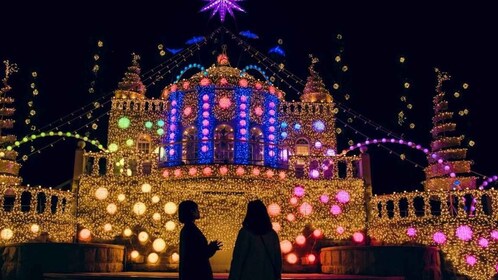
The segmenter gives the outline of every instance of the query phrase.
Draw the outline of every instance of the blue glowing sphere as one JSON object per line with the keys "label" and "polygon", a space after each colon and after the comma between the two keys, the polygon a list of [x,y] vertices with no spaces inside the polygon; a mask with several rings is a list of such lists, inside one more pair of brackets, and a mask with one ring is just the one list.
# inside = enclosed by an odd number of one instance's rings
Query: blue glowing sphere
{"label": "blue glowing sphere", "polygon": [[297,122],[294,126],[295,131],[296,130],[300,130],[301,129],[301,125],[298,123]]}
{"label": "blue glowing sphere", "polygon": [[325,125],[322,120],[318,120],[314,122],[313,125],[314,130],[318,132],[321,132],[325,130]]}

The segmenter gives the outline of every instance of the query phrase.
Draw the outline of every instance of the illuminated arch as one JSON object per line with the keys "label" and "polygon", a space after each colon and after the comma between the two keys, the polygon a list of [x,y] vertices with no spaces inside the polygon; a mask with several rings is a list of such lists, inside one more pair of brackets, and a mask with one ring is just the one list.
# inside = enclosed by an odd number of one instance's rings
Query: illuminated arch
{"label": "illuminated arch", "polygon": [[251,70],[255,70],[259,72],[264,78],[267,81],[269,81],[269,77],[267,76],[265,71],[260,68],[259,66],[255,65],[249,65],[240,71],[240,76],[243,76],[247,71]]}
{"label": "illuminated arch", "polygon": [[205,72],[205,67],[199,64],[195,63],[194,64],[190,64],[182,69],[178,75],[176,77],[175,83],[179,81],[184,74],[191,69],[196,68],[202,71],[206,76],[207,74],[206,70]]}
{"label": "illuminated arch", "polygon": [[105,152],[109,152],[98,140],[90,139],[86,136],[82,136],[76,133],[71,132],[53,131],[49,132],[42,132],[38,134],[34,134],[27,136],[23,137],[21,141],[15,141],[13,145],[7,146],[6,150],[12,150],[26,143],[34,141],[41,138],[50,137],[66,137],[78,139],[88,143]]}

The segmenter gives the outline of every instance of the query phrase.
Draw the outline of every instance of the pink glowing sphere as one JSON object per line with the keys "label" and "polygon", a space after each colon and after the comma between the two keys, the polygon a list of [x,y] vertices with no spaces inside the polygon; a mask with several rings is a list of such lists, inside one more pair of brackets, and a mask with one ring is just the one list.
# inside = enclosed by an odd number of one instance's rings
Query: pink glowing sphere
{"label": "pink glowing sphere", "polygon": [[272,94],[276,93],[275,92],[275,87],[274,86],[270,86],[269,88],[269,92]]}
{"label": "pink glowing sphere", "polygon": [[181,170],[179,169],[175,169],[174,172],[174,176],[176,177],[180,177],[181,175]]}
{"label": "pink glowing sphere", "polygon": [[270,124],[274,124],[275,122],[275,118],[271,117],[273,118],[269,118],[269,120]]}
{"label": "pink glowing sphere", "polygon": [[283,180],[284,179],[286,178],[286,173],[284,171],[280,171],[279,174],[279,178]]}
{"label": "pink glowing sphere", "polygon": [[248,98],[248,97],[244,95],[242,96],[241,96],[240,100],[243,102],[247,102]]}
{"label": "pink glowing sphere", "polygon": [[318,170],[314,169],[310,171],[310,175],[312,179],[313,178],[315,179],[319,177],[319,175],[320,175]]}
{"label": "pink glowing sphere", "polygon": [[353,234],[353,238],[354,242],[359,243],[363,242],[365,237],[364,238],[364,234],[360,232],[356,232]]}
{"label": "pink glowing sphere", "polygon": [[270,108],[275,108],[276,104],[274,102],[270,102],[269,105]]}
{"label": "pink glowing sphere", "polygon": [[246,87],[248,86],[248,82],[247,79],[240,79],[239,81],[239,85],[242,87]]}
{"label": "pink glowing sphere", "polygon": [[220,167],[219,171],[220,169],[220,174],[222,175],[226,175],[228,172],[228,168],[224,166],[222,167]]}
{"label": "pink glowing sphere", "polygon": [[313,254],[308,254],[307,257],[306,257],[309,263],[314,263],[316,259],[316,256]]}
{"label": "pink glowing sphere", "polygon": [[239,107],[239,109],[243,111],[244,110],[248,107],[247,106],[246,104],[240,104]]}
{"label": "pink glowing sphere", "polygon": [[312,207],[309,203],[305,202],[299,207],[299,209],[300,213],[305,216],[310,215],[312,212]]}
{"label": "pink glowing sphere", "polygon": [[498,230],[492,230],[490,234],[491,238],[495,240],[498,240]]}
{"label": "pink glowing sphere", "polygon": [[498,262],[495,266],[495,269],[498,273]]}
{"label": "pink glowing sphere", "polygon": [[268,111],[268,112],[270,116],[274,116],[276,112],[274,112],[276,111],[272,109]]}
{"label": "pink glowing sphere", "polygon": [[175,131],[176,129],[176,125],[172,124],[170,126],[170,131]]}
{"label": "pink glowing sphere", "polygon": [[444,165],[444,170],[447,171],[451,170],[450,169],[450,166],[446,165],[445,167]]}
{"label": "pink glowing sphere", "polygon": [[451,172],[450,175],[451,178],[455,178],[456,176],[457,175],[453,172]]}
{"label": "pink glowing sphere", "polygon": [[174,116],[171,117],[171,122],[176,122],[177,118]]}
{"label": "pink glowing sphere", "polygon": [[177,113],[177,109],[175,108],[174,107],[171,111],[171,114],[176,114]]}
{"label": "pink glowing sphere", "polygon": [[280,214],[281,210],[280,206],[276,203],[272,203],[267,207],[268,213],[271,216],[278,216]]}
{"label": "pink glowing sphere", "polygon": [[187,116],[191,115],[192,111],[192,108],[189,106],[185,107],[185,108],[183,112],[185,116]]}
{"label": "pink glowing sphere", "polygon": [[313,232],[313,236],[316,238],[319,238],[323,236],[323,232],[319,229],[315,229]]}
{"label": "pink glowing sphere", "polygon": [[[171,92],[176,92],[177,91],[177,85],[175,84],[171,86],[171,88],[170,88]],[[173,101],[172,104],[173,106],[176,106],[176,101]],[[175,104],[173,104],[173,102],[175,102]]]}
{"label": "pink glowing sphere", "polygon": [[247,124],[246,120],[240,120],[239,123],[240,126],[245,126]]}
{"label": "pink glowing sphere", "polygon": [[298,235],[295,240],[296,242],[296,244],[300,245],[304,245],[306,243],[306,239],[304,235]]}
{"label": "pink glowing sphere", "polygon": [[202,125],[205,126],[209,126],[209,120],[205,119],[202,121]]}
{"label": "pink glowing sphere", "polygon": [[295,221],[295,215],[291,213],[287,215],[286,218],[289,222],[291,222]]}
{"label": "pink glowing sphere", "polygon": [[345,230],[344,229],[342,226],[339,226],[336,228],[336,232],[339,234],[343,234]]}
{"label": "pink glowing sphere", "polygon": [[477,259],[476,257],[472,255],[468,255],[467,257],[466,255],[466,263],[471,266],[473,266],[477,263]]}
{"label": "pink glowing sphere", "polygon": [[169,171],[168,170],[164,170],[162,174],[162,176],[166,178],[169,177]]}
{"label": "pink glowing sphere", "polygon": [[488,239],[484,238],[481,237],[478,241],[479,246],[481,246],[483,248],[487,248],[489,246],[489,242]]}
{"label": "pink glowing sphere", "polygon": [[192,166],[189,170],[189,175],[193,176],[197,174],[197,168],[193,167]]}
{"label": "pink glowing sphere", "polygon": [[281,229],[281,225],[277,222],[272,222],[272,229],[277,232],[279,232]]}
{"label": "pink glowing sphere", "polygon": [[302,186],[298,186],[294,188],[294,195],[298,197],[303,197],[305,195],[305,191],[303,187]]}
{"label": "pink glowing sphere", "polygon": [[259,90],[262,88],[262,84],[258,82],[255,84],[255,88]]}
{"label": "pink glowing sphere", "polygon": [[228,97],[223,97],[219,100],[219,104],[220,108],[224,109],[228,109],[231,105],[232,103]]}
{"label": "pink glowing sphere", "polygon": [[461,225],[463,226],[459,226],[456,230],[456,235],[459,239],[464,241],[468,241],[472,239],[473,232],[471,228],[470,227],[466,225]]}
{"label": "pink glowing sphere", "polygon": [[209,167],[205,167],[203,170],[203,174],[206,176],[210,176],[212,173],[212,169]]}
{"label": "pink glowing sphere", "polygon": [[261,106],[257,106],[254,110],[254,113],[258,116],[262,116],[263,114],[263,108],[262,110]]}
{"label": "pink glowing sphere", "polygon": [[293,253],[291,253],[286,256],[286,260],[289,264],[293,264],[297,263],[298,259],[296,255]]}
{"label": "pink glowing sphere", "polygon": [[202,100],[206,102],[207,101],[209,100],[209,95],[206,94],[202,96]]}
{"label": "pink glowing sphere", "polygon": [[202,106],[202,107],[204,110],[208,110],[210,107],[209,103],[204,103]]}
{"label": "pink glowing sphere", "polygon": [[350,195],[347,191],[343,190],[341,190],[337,192],[336,197],[337,201],[344,204],[349,202],[350,200]]}
{"label": "pink glowing sphere", "polygon": [[242,118],[246,118],[247,115],[246,112],[240,112],[239,116]]}
{"label": "pink glowing sphere", "polygon": [[328,203],[329,199],[329,196],[325,194],[324,194],[320,196],[320,201],[323,203]]}
{"label": "pink glowing sphere", "polygon": [[239,176],[240,176],[244,175],[245,171],[246,170],[242,167],[238,167],[236,170],[236,174]]}
{"label": "pink glowing sphere", "polygon": [[209,112],[203,112],[202,115],[204,118],[208,118],[210,116]]}
{"label": "pink glowing sphere", "polygon": [[270,157],[273,157],[277,154],[273,151],[269,151],[269,153],[268,153]]}
{"label": "pink glowing sphere", "polygon": [[269,140],[271,141],[275,140],[275,135],[273,134],[269,134],[268,137]]}
{"label": "pink glowing sphere", "polygon": [[338,215],[342,213],[342,210],[339,205],[332,205],[330,209],[331,214],[336,215]]}
{"label": "pink glowing sphere", "polygon": [[222,78],[220,81],[221,86],[222,85],[224,85],[228,84],[228,82],[226,78]]}
{"label": "pink glowing sphere", "polygon": [[440,245],[445,243],[446,241],[446,235],[442,232],[437,232],[433,235],[433,239],[436,244]]}
{"label": "pink glowing sphere", "polygon": [[186,81],[183,83],[183,89],[188,89],[190,86],[190,82]]}
{"label": "pink glowing sphere", "polygon": [[206,128],[204,129],[202,129],[202,134],[204,135],[208,135],[209,134],[209,130]]}
{"label": "pink glowing sphere", "polygon": [[274,131],[275,133],[275,127],[274,126],[270,126],[269,129],[269,131],[273,133]]}
{"label": "pink glowing sphere", "polygon": [[417,232],[417,230],[415,228],[411,227],[409,229],[408,227],[406,234],[410,237],[415,237]]}
{"label": "pink glowing sphere", "polygon": [[169,150],[169,155],[172,156],[176,153],[175,152],[174,150]]}
{"label": "pink glowing sphere", "polygon": [[243,128],[239,130],[240,134],[242,135],[246,135],[247,131],[245,128]]}
{"label": "pink glowing sphere", "polygon": [[200,85],[202,86],[206,86],[210,84],[210,80],[207,78],[203,78],[202,80],[201,78]]}
{"label": "pink glowing sphere", "polygon": [[266,177],[268,178],[272,178],[274,176],[274,172],[271,170],[267,170],[266,173]]}
{"label": "pink glowing sphere", "polygon": [[208,146],[205,145],[201,147],[201,151],[205,153],[206,152],[209,150]]}
{"label": "pink glowing sphere", "polygon": [[281,241],[280,244],[281,251],[284,255],[285,254],[289,253],[292,249],[292,243],[288,240],[283,240],[285,241]]}
{"label": "pink glowing sphere", "polygon": [[259,168],[255,168],[252,170],[252,174],[256,176],[258,176],[260,173],[260,169]]}
{"label": "pink glowing sphere", "polygon": [[290,202],[291,205],[296,205],[298,202],[298,198],[296,197],[292,197],[289,202]]}

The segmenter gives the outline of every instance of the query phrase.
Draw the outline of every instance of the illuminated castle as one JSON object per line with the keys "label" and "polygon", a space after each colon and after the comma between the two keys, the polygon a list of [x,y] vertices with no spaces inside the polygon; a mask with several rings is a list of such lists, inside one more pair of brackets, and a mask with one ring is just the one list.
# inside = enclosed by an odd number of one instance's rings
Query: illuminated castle
{"label": "illuminated castle", "polygon": [[[198,225],[210,240],[220,239],[225,248],[214,256],[213,269],[220,271],[227,270],[234,243],[249,201],[258,198],[266,203],[275,230],[279,233],[284,260],[287,265],[308,265],[318,262],[318,252],[315,247],[306,248],[309,239],[327,239],[339,244],[365,244],[370,240],[375,244],[420,244],[439,247],[460,273],[485,280],[495,274],[495,266],[498,262],[498,235],[497,222],[498,195],[494,189],[484,189],[488,184],[498,178],[488,178],[478,189],[477,178],[470,176],[470,161],[466,161],[466,150],[459,147],[463,137],[454,134],[457,128],[451,121],[441,84],[448,77],[439,72],[437,90],[434,102],[435,117],[431,149],[403,139],[369,139],[341,152],[337,151],[335,116],[338,111],[329,92],[314,67],[318,60],[313,58],[299,103],[286,101],[285,94],[268,80],[260,68],[250,65],[241,70],[231,66],[224,50],[217,58],[216,64],[206,69],[198,64],[190,64],[179,73],[175,82],[165,87],[160,94],[160,99],[148,98],[141,76],[138,55],[133,55],[132,63],[111,100],[107,150],[99,143],[75,134],[52,131],[42,135],[75,137],[98,147],[100,152],[87,152],[81,144],[76,152],[75,179],[72,193],[48,189],[38,189],[17,186],[20,180],[7,164],[15,159],[15,155],[6,156],[16,144],[2,149],[1,170],[3,174],[0,203],[4,206],[0,226],[2,243],[25,242],[34,238],[41,230],[49,232],[53,241],[70,242],[75,237],[81,242],[126,244],[128,250],[126,257],[130,270],[176,270],[178,259],[178,243],[180,227],[177,217],[177,206],[182,200],[191,199],[199,203],[201,215]],[[365,146],[396,143],[427,154],[425,191],[372,197],[369,160]],[[19,141],[19,145],[37,137],[28,136]],[[29,201],[29,207],[22,206],[21,201]],[[197,73],[185,78],[195,68]]]}

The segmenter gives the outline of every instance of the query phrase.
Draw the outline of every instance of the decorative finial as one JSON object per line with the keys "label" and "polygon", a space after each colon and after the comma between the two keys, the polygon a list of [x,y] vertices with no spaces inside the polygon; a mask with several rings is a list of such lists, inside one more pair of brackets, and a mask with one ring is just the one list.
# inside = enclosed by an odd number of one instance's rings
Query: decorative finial
{"label": "decorative finial", "polygon": [[212,10],[210,17],[212,17],[217,14],[218,12],[220,17],[220,21],[223,23],[225,20],[226,15],[227,11],[233,18],[235,18],[233,10],[237,10],[245,13],[246,11],[239,6],[236,2],[241,2],[245,0],[204,0],[204,2],[209,2],[199,11],[202,12],[209,10]]}
{"label": "decorative finial", "polygon": [[219,56],[218,54],[217,60],[218,66],[228,66],[230,65],[229,60],[227,53],[227,45],[223,44],[225,45],[222,45],[222,52]]}

